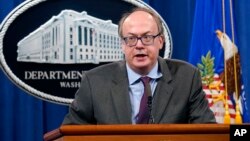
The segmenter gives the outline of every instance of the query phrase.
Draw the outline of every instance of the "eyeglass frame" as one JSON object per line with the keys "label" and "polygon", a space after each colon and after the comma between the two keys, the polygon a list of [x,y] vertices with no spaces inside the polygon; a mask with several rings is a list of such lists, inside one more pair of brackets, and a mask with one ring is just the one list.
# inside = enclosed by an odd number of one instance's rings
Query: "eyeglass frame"
{"label": "eyeglass frame", "polygon": [[[136,45],[138,42],[139,39],[143,45],[148,46],[154,44],[154,39],[162,34],[160,33],[159,33],[155,35],[144,35],[140,37],[134,36],[126,37],[124,37],[122,38],[126,45],[130,47],[136,46]],[[143,37],[152,37],[152,43],[148,44],[145,44],[143,40]],[[127,39],[133,37],[134,38],[135,37],[136,40],[134,44],[133,45],[129,45],[127,42]]]}

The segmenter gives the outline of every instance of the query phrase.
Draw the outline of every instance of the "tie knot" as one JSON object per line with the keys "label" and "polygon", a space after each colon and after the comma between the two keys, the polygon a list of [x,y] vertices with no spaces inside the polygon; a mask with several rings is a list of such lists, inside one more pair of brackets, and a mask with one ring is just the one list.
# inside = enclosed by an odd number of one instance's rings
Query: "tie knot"
{"label": "tie knot", "polygon": [[146,76],[142,77],[141,78],[141,79],[144,85],[149,83],[150,79],[150,77]]}

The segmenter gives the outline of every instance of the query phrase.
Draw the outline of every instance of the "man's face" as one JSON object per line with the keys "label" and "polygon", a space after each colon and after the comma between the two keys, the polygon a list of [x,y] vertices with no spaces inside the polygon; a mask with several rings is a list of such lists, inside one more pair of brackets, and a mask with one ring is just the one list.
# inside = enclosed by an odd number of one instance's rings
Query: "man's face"
{"label": "man's face", "polygon": [[[156,64],[159,53],[159,50],[162,48],[163,44],[163,38],[161,35],[159,36],[154,37],[154,41],[152,44],[148,45],[143,44],[141,40],[138,40],[136,44],[132,46],[127,45],[123,40],[122,47],[123,51],[125,55],[125,58],[128,64],[133,70],[142,75],[146,75],[154,66]],[[143,11],[138,11],[131,14],[131,15],[127,17],[122,26],[122,28],[123,34],[122,32],[123,37],[142,37],[146,35],[157,35],[159,31],[156,23],[153,17],[149,14]]]}

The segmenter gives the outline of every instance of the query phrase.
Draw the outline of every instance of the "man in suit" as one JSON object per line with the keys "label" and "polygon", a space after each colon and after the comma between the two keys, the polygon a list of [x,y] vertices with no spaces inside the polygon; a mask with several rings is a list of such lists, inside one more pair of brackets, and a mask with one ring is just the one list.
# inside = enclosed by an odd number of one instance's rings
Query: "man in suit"
{"label": "man in suit", "polygon": [[137,124],[138,117],[140,110],[140,102],[146,90],[141,78],[147,76],[150,80],[150,85],[152,100],[150,115],[152,120],[147,119],[147,122],[159,124],[170,123],[215,123],[214,115],[209,107],[203,91],[200,77],[199,70],[193,66],[183,61],[170,59],[164,59],[159,56],[159,52],[164,43],[163,30],[160,18],[152,11],[144,8],[137,8],[123,15],[119,23],[118,31],[122,41],[122,49],[125,56],[125,60],[103,65],[83,73],[81,85],[77,92],[73,101],[69,108],[69,112],[65,117],[63,124]]}

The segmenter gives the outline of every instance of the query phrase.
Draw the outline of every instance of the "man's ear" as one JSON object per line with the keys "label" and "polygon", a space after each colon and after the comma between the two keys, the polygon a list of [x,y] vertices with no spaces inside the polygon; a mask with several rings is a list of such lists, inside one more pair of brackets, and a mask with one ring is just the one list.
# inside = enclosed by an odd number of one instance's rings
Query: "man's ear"
{"label": "man's ear", "polygon": [[160,49],[162,49],[163,45],[165,41],[164,35],[160,35],[159,37],[159,41],[161,45]]}
{"label": "man's ear", "polygon": [[122,47],[123,54],[125,54],[125,45],[122,41],[121,43],[121,47]]}

